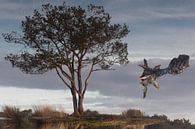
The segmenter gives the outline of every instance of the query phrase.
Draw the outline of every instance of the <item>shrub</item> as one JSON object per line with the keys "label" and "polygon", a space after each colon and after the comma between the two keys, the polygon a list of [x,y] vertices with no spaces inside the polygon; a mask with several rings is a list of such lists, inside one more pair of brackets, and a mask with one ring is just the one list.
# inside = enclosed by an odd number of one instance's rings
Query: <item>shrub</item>
{"label": "shrub", "polygon": [[84,111],[84,115],[89,116],[94,116],[99,115],[98,111],[91,111],[90,109],[86,109],[88,110]]}
{"label": "shrub", "polygon": [[50,117],[48,118],[53,117],[63,117],[67,115],[64,111],[57,111],[57,109],[51,106],[45,105],[47,106],[34,106],[33,108],[34,112],[33,115],[37,117]]}
{"label": "shrub", "polygon": [[129,109],[127,110],[122,112],[122,116],[125,117],[137,117],[144,116],[144,113],[141,111],[137,109]]}

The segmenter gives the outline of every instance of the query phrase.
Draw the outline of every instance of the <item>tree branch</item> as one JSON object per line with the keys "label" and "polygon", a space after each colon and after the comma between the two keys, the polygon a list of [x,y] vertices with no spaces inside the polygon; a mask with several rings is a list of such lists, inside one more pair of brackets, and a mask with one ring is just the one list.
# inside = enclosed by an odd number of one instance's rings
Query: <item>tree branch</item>
{"label": "tree branch", "polygon": [[69,73],[66,73],[63,69],[61,65],[60,67],[58,67],[63,75],[71,82],[73,82],[73,81],[70,75],[67,74]]}
{"label": "tree branch", "polygon": [[85,84],[83,92],[83,96],[85,94],[87,87],[89,78],[91,75],[92,74],[95,63],[95,60],[93,60],[90,70],[85,80]]}
{"label": "tree branch", "polygon": [[79,59],[78,61],[78,65],[77,78],[79,90],[80,94],[78,95],[82,94],[83,87],[82,84],[83,86],[82,81],[81,75],[82,63],[82,59]]}
{"label": "tree branch", "polygon": [[55,69],[57,73],[57,74],[66,86],[71,90],[72,88],[65,80],[61,75],[59,72],[59,71],[56,67]]}

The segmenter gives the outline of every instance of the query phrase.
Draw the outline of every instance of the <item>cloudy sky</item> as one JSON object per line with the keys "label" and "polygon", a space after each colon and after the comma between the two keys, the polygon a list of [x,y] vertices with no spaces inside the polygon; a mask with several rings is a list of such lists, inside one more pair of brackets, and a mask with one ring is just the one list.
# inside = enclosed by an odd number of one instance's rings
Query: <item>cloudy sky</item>
{"label": "cloudy sky", "polygon": [[[195,111],[193,107],[195,106],[194,82],[195,68],[195,36],[195,1],[191,0],[97,0],[70,0],[65,2],[69,5],[81,5],[83,8],[90,4],[103,5],[106,11],[110,13],[112,17],[112,22],[117,23],[125,23],[129,26],[131,31],[127,37],[123,40],[128,43],[129,57],[130,62],[126,67],[122,66],[115,66],[118,71],[101,72],[93,75],[90,81],[90,85],[85,100],[85,107],[105,113],[120,113],[129,108],[133,108],[140,109],[150,115],[155,114],[165,114],[172,118],[188,118],[195,124]],[[62,82],[56,77],[54,72],[49,72],[43,75],[26,75],[17,69],[13,69],[10,64],[2,59],[6,54],[12,52],[16,52],[20,50],[18,46],[12,45],[7,45],[1,35],[0,40],[0,99],[1,97],[0,106],[8,104],[19,106],[23,108],[33,105],[50,104],[64,107],[66,111],[71,112],[72,110],[72,106],[70,93],[65,89]],[[136,65],[142,63],[143,58],[149,59],[149,63],[152,67],[157,64],[162,64],[162,68],[168,65],[171,58],[176,57],[182,52],[191,56],[190,67],[182,74],[174,76],[170,75],[165,76],[159,79],[161,86],[160,90],[155,89],[153,86],[150,87],[148,95],[146,99],[142,99],[142,87],[139,83],[138,77],[142,71],[142,69]],[[24,20],[25,16],[31,15],[34,9],[41,9],[41,4],[45,3],[62,4],[63,0],[41,0],[0,0],[0,32],[2,33],[9,32],[13,30],[20,31],[21,20]]]}

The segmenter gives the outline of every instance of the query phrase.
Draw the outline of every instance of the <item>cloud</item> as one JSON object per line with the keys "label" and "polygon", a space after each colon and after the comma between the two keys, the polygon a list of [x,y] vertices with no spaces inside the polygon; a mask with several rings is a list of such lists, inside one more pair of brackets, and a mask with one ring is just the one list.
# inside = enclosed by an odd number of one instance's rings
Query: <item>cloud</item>
{"label": "cloud", "polygon": [[175,1],[169,2],[171,1],[157,0],[159,1],[149,0],[146,1],[142,0],[132,0],[128,1],[124,0],[122,1],[107,1],[105,4],[106,9],[111,13],[114,19],[114,21],[119,22],[119,23],[124,22],[133,24],[137,24],[146,22],[151,21],[162,19],[179,19],[181,20],[183,18],[193,18],[195,17],[194,13],[194,9],[193,7],[194,1],[190,1],[186,2],[182,1]]}
{"label": "cloud", "polygon": [[[145,0],[124,0],[120,1],[114,0],[103,1],[77,0],[74,1],[68,0],[66,5],[82,5],[85,9],[87,4],[93,3],[99,5],[103,5],[106,11],[110,13],[112,17],[112,22],[119,23],[125,23],[130,26],[131,31],[128,36],[123,40],[129,44],[129,52],[132,52],[136,54],[143,53],[149,57],[165,57],[177,55],[179,53],[184,53],[191,54],[195,48],[194,40],[194,34],[195,10],[193,7],[195,1],[185,1],[181,0],[177,1],[151,0],[143,1]],[[21,21],[25,18],[26,15],[32,15],[32,13],[35,8],[40,9],[43,3],[60,4],[63,2],[59,0],[55,1],[50,0],[42,1],[35,0],[31,1],[18,0],[12,1],[13,0],[6,1],[4,0],[0,6],[0,10],[1,18],[0,16],[1,29],[5,32],[9,32],[13,30],[18,30],[20,26]],[[1,50],[5,52],[5,49]]]}
{"label": "cloud", "polygon": [[64,87],[64,86],[61,82],[61,80],[57,78],[56,73],[55,75],[53,71],[47,73],[43,75],[31,75],[23,73],[20,70],[16,68],[12,68],[12,67],[10,63],[3,60],[0,63],[1,74],[0,75],[0,85],[3,86],[7,87],[12,86],[12,87],[29,88],[47,89],[63,89]]}
{"label": "cloud", "polygon": [[34,9],[33,8],[32,3],[31,6],[20,2],[16,3],[18,2],[12,3],[14,2],[1,2],[0,9],[0,13],[1,15],[0,20],[15,20],[20,21],[24,19],[26,15],[28,15],[32,13]]}
{"label": "cloud", "polygon": [[[90,0],[81,1],[77,0],[73,1],[69,0],[65,2],[69,5],[81,5],[85,8],[87,7],[86,6],[92,3],[97,5],[101,5],[105,6],[105,10],[106,10],[110,13],[113,18],[114,22],[120,23],[123,22],[130,24],[132,24],[140,22],[142,23],[148,21],[152,21],[160,19],[173,18],[179,19],[180,18],[193,18],[195,17],[193,5],[195,1],[186,1],[188,2],[180,1],[176,1],[178,2],[172,1],[173,2],[161,0],[157,1],[151,0],[143,1],[145,0],[124,0],[120,1],[114,0],[102,1],[104,0],[96,1],[95,0],[89,1]],[[49,3],[57,5],[62,3],[62,1],[60,0],[53,1],[51,0],[40,1],[38,0],[10,0],[6,1],[4,0],[1,2],[0,9],[1,14],[1,19],[16,19],[20,20],[22,19],[27,15],[33,14],[32,13],[34,9],[40,9],[42,4]]]}
{"label": "cloud", "polygon": [[[149,114],[165,114],[172,118],[180,118],[184,117],[189,118],[193,121],[194,112],[193,108],[195,105],[193,98],[195,97],[194,90],[194,86],[195,64],[195,60],[190,60],[190,67],[183,72],[182,74],[173,76],[174,75],[167,75],[162,77],[158,79],[161,85],[160,89],[158,90],[152,86],[149,87],[148,93],[146,99],[142,99],[142,92],[143,88],[139,82],[138,78],[142,72],[142,68],[138,67],[138,64],[142,64],[142,61],[132,62],[125,67],[115,66],[117,70],[113,71],[102,72],[98,72],[92,76],[90,80],[87,94],[85,101],[85,107],[93,109],[105,113],[120,113],[125,110],[129,108],[137,108],[142,110]],[[0,63],[0,86],[7,87],[12,86],[19,88],[32,89],[32,91],[38,89],[51,89],[50,91],[60,90],[64,89],[63,83],[59,80],[54,72],[50,72],[46,74],[42,75],[28,75],[21,72],[16,68],[12,68],[11,65],[3,60],[1,60]],[[162,64],[162,69],[168,66],[170,60],[154,59],[149,59],[148,62],[151,67],[152,67],[158,64]],[[71,104],[71,97],[69,97],[68,103]],[[178,112],[182,113],[184,115],[179,115]],[[112,107],[112,109],[109,108]]]}
{"label": "cloud", "polygon": [[64,3],[60,0],[54,0],[56,1],[48,0],[41,1],[39,0],[3,0],[2,2],[1,0],[0,9],[0,16],[1,14],[0,20],[4,21],[11,20],[17,21],[20,22],[25,19],[25,16],[28,16],[33,14],[34,9],[40,10],[40,9],[43,3],[44,4],[50,3],[55,5]]}
{"label": "cloud", "polygon": [[194,58],[195,57],[195,53],[192,53],[191,56],[192,57]]}
{"label": "cloud", "polygon": [[[102,94],[110,96],[116,96],[134,98],[142,98],[142,91],[143,87],[139,84],[138,76],[139,77],[142,71],[142,69],[137,66],[139,64],[143,62],[139,62],[128,65],[126,68],[120,68],[117,72],[98,73],[94,76],[90,83],[90,85],[89,89],[92,90],[99,90]],[[193,95],[193,89],[194,82],[193,78],[195,69],[194,65],[195,63],[193,60],[191,63],[191,67],[188,69],[182,74],[176,76],[168,75],[164,76],[158,80],[161,84],[161,86],[160,90],[155,89],[153,86],[150,87],[147,99],[158,100],[165,99],[174,98],[178,97],[178,99],[183,96],[187,95],[188,96]],[[168,66],[169,61],[167,60],[159,60],[156,59],[152,60],[148,60],[152,67],[158,64],[162,64],[162,68]]]}
{"label": "cloud", "polygon": [[[98,90],[101,94],[111,96],[129,97],[140,98],[142,97],[142,87],[139,83],[138,78],[143,70],[137,65],[143,62],[135,62],[131,63],[125,67],[121,67],[117,66],[115,71],[100,72],[95,73],[90,80],[88,89],[91,91],[96,91]],[[57,76],[55,72],[52,71],[42,75],[31,75],[22,73],[19,69],[10,67],[12,66],[9,63],[1,60],[0,65],[0,71],[4,74],[0,74],[0,86],[9,86],[29,88],[48,89],[64,89],[64,85],[61,81]],[[193,94],[193,92],[194,82],[193,76],[195,75],[194,70],[195,72],[195,62],[193,59],[190,64],[190,68],[189,68],[181,74],[176,76],[168,75],[162,77],[159,80],[161,84],[161,88],[159,91],[152,87],[149,90],[148,99],[154,99],[152,98],[158,99],[167,98],[167,96],[172,97],[179,96],[177,97]],[[169,60],[151,59],[149,61],[152,67],[158,64],[162,64],[161,68],[168,66]]]}

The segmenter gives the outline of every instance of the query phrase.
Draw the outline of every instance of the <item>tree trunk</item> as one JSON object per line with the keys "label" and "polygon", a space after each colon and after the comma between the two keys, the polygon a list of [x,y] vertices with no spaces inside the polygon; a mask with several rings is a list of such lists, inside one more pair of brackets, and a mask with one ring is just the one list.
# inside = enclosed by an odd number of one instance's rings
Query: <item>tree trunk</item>
{"label": "tree trunk", "polygon": [[73,115],[78,116],[79,114],[78,108],[77,99],[76,91],[73,89],[71,90],[73,103],[73,108],[74,110]]}
{"label": "tree trunk", "polygon": [[79,95],[78,106],[78,110],[80,115],[83,115],[84,110],[83,105],[84,95]]}

